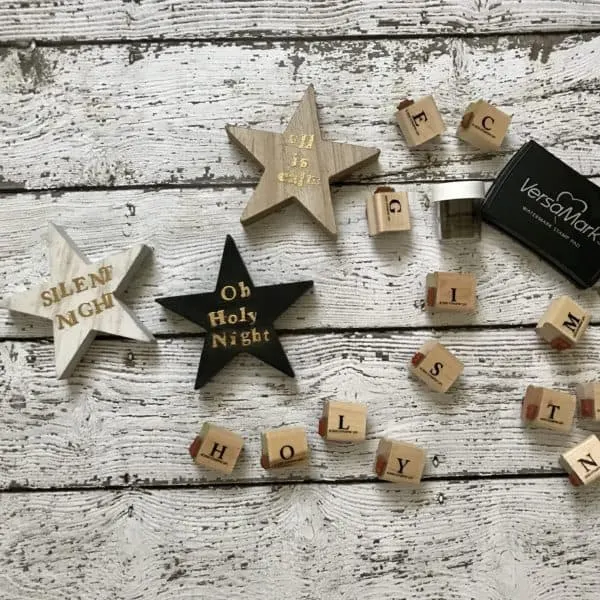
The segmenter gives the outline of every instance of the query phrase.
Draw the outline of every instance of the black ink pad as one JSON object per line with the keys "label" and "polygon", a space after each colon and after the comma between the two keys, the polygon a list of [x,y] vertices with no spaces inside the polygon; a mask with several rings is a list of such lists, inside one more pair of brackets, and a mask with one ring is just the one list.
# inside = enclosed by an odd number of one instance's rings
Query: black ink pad
{"label": "black ink pad", "polygon": [[533,140],[521,147],[504,168],[486,194],[482,210],[483,219],[514,237],[558,269],[580,288],[589,288],[600,279],[600,188],[556,157]]}

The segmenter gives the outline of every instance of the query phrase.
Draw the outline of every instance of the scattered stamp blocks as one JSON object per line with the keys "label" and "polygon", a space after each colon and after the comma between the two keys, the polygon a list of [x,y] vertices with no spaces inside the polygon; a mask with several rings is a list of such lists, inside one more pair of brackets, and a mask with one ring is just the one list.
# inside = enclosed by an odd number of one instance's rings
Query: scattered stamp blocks
{"label": "scattered stamp blocks", "polygon": [[476,303],[476,280],[473,274],[469,273],[435,272],[427,275],[426,281],[427,293],[426,304],[433,311],[471,312],[475,309]]}
{"label": "scattered stamp blocks", "polygon": [[401,130],[409,147],[414,147],[422,144],[434,138],[444,132],[445,125],[433,98],[430,94],[414,102],[412,99],[405,99],[398,104],[397,108],[396,119]]}
{"label": "scattered stamp blocks", "polygon": [[409,370],[418,378],[423,381],[432,391],[446,393],[456,380],[462,373],[464,369],[463,363],[459,360],[441,344],[433,340],[426,343],[413,357],[409,366]]}
{"label": "scattered stamp blocks", "polygon": [[578,343],[589,325],[591,320],[591,314],[586,311],[568,296],[563,296],[554,300],[549,307],[536,326],[536,332],[545,340],[549,342],[554,349],[559,350],[569,349]]}
{"label": "scattered stamp blocks", "polygon": [[426,452],[421,448],[411,444],[386,438],[382,438],[379,443],[376,456],[375,471],[378,477],[383,480],[401,484],[417,486],[420,484],[424,468],[426,456]]}
{"label": "scattered stamp blocks", "polygon": [[580,444],[560,456],[559,463],[569,474],[569,481],[575,486],[586,485],[600,479],[600,441],[597,436],[592,435]]}
{"label": "scattered stamp blocks", "polygon": [[268,469],[282,467],[304,461],[308,456],[308,445],[306,432],[303,428],[297,427],[284,427],[276,429],[269,430],[262,433],[262,448],[261,465],[264,469]]}
{"label": "scattered stamp blocks", "polygon": [[588,383],[586,384],[579,384],[576,388],[576,396],[579,403],[579,408],[580,416],[585,419],[590,419],[597,422],[600,422],[600,383]]}
{"label": "scattered stamp blocks", "polygon": [[576,397],[568,393],[546,388],[529,385],[522,404],[522,418],[529,426],[543,428],[566,433],[572,429],[576,406]]}
{"label": "scattered stamp blocks", "polygon": [[479,100],[469,105],[462,119],[457,131],[457,136],[464,141],[480,149],[493,151],[499,149],[508,130],[512,116],[508,115],[494,106],[483,100]]}
{"label": "scattered stamp blocks", "polygon": [[367,200],[367,216],[369,235],[372,236],[387,232],[394,232],[410,230],[411,227],[409,211],[408,196],[406,192],[397,192],[391,187],[383,186],[376,189],[372,197]]}
{"label": "scattered stamp blocks", "polygon": [[485,193],[485,184],[481,181],[459,181],[433,185],[431,199],[433,210],[435,226],[438,239],[442,241],[460,239],[479,239],[481,235],[481,208]]}
{"label": "scattered stamp blocks", "polygon": [[210,423],[205,423],[202,428],[200,433],[190,446],[189,451],[195,463],[216,471],[227,474],[232,472],[236,464],[244,443],[243,438],[239,435],[226,429],[216,426]]}
{"label": "scattered stamp blocks", "polygon": [[319,421],[319,434],[325,439],[329,441],[348,441],[355,442],[364,441],[366,437],[367,409],[366,405],[355,403],[335,402],[327,401],[324,405],[323,415]]}

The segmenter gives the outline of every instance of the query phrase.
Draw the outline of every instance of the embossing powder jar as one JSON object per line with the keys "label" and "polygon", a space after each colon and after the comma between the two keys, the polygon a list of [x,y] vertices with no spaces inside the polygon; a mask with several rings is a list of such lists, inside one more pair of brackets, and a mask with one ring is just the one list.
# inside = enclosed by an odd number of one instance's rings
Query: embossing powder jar
{"label": "embossing powder jar", "polygon": [[532,140],[521,147],[501,172],[487,193],[482,210],[484,220],[499,228],[518,240],[558,269],[580,288],[589,288],[600,279],[600,188]]}
{"label": "embossing powder jar", "polygon": [[472,238],[479,239],[481,234],[481,205],[485,192],[484,183],[480,181],[461,181],[434,185],[432,192],[432,204],[434,212],[435,225],[439,240],[445,240]]}

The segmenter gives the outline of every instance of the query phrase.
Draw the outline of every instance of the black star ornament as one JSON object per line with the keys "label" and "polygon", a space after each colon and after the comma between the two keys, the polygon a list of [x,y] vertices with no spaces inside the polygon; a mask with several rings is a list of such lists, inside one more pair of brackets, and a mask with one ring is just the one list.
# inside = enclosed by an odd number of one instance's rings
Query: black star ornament
{"label": "black star ornament", "polygon": [[158,298],[157,302],[166,308],[201,326],[207,333],[196,378],[195,389],[201,388],[218,372],[238,354],[245,352],[258,358],[289,376],[294,377],[294,373],[272,323],[305,292],[313,286],[313,280],[267,286],[254,286],[232,237],[227,235],[216,288],[213,292]]}

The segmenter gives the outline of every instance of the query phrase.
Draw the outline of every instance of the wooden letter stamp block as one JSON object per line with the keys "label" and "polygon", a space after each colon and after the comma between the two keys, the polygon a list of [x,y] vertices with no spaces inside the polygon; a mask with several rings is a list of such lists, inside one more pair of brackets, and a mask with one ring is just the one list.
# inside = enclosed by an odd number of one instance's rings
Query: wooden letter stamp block
{"label": "wooden letter stamp block", "polygon": [[589,383],[587,384],[579,384],[576,388],[576,395],[579,402],[580,412],[580,416],[586,419],[590,419],[597,422],[600,422],[600,383]]}
{"label": "wooden letter stamp block", "polygon": [[426,281],[427,293],[426,304],[433,311],[471,312],[475,309],[476,303],[476,281],[474,275],[470,273],[435,272],[427,275]]}
{"label": "wooden letter stamp block", "polygon": [[202,428],[200,433],[190,446],[189,451],[196,464],[201,465],[207,468],[227,474],[232,472],[236,464],[244,443],[243,438],[239,435],[226,429],[216,426],[210,423],[205,423]]}
{"label": "wooden letter stamp block", "polygon": [[464,369],[463,363],[459,360],[441,344],[433,340],[423,345],[419,351],[414,355],[409,366],[409,370],[432,390],[443,393],[447,392],[456,380],[462,373]]}
{"label": "wooden letter stamp block", "polygon": [[435,102],[433,96],[426,96],[416,101],[409,99],[402,100],[397,108],[396,119],[408,146],[412,147],[420,145],[434,138],[444,132],[445,126]]}
{"label": "wooden letter stamp block", "polygon": [[576,397],[565,392],[529,385],[522,404],[522,418],[529,426],[543,428],[563,432],[569,432],[572,428],[576,405]]}
{"label": "wooden letter stamp block", "polygon": [[367,202],[367,215],[369,235],[372,236],[387,232],[394,232],[410,230],[411,227],[409,211],[408,196],[406,192],[396,192],[393,188],[384,186],[376,189],[374,194]]}
{"label": "wooden letter stamp block", "polygon": [[308,456],[308,445],[306,432],[303,428],[295,427],[284,427],[276,429],[269,430],[262,433],[262,447],[261,466],[266,469],[281,467],[300,462],[306,460]]}
{"label": "wooden letter stamp block", "polygon": [[379,443],[376,457],[375,472],[380,479],[396,483],[415,486],[420,484],[425,464],[426,454],[423,449],[411,444],[386,438],[382,438]]}
{"label": "wooden letter stamp block", "polygon": [[591,314],[587,312],[568,296],[563,296],[554,300],[549,307],[536,326],[536,331],[540,336],[551,344],[554,349],[559,350],[569,349],[578,343],[589,325],[591,320]]}
{"label": "wooden letter stamp block", "polygon": [[483,100],[479,100],[469,105],[462,119],[457,131],[457,136],[464,141],[478,148],[485,150],[498,150],[507,132],[512,116],[508,115],[490,104]]}
{"label": "wooden letter stamp block", "polygon": [[597,436],[592,435],[578,445],[560,456],[559,463],[569,474],[569,481],[575,486],[586,485],[600,479],[600,441]]}
{"label": "wooden letter stamp block", "polygon": [[355,403],[335,402],[327,401],[324,406],[323,415],[319,421],[319,435],[329,441],[348,441],[355,442],[364,441],[366,437],[367,409],[366,405]]}

